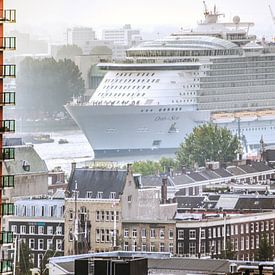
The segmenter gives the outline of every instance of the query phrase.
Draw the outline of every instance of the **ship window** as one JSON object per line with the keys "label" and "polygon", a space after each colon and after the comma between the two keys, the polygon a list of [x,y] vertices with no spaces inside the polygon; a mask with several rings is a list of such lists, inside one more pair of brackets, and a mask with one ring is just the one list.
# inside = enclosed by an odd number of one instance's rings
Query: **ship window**
{"label": "ship window", "polygon": [[135,89],[136,86],[132,86],[132,89]]}
{"label": "ship window", "polygon": [[166,111],[165,107],[163,110],[164,111]]}
{"label": "ship window", "polygon": [[141,88],[139,87],[141,86],[137,86],[137,89]]}
{"label": "ship window", "polygon": [[124,81],[124,84],[127,80],[126,78]]}
{"label": "ship window", "polygon": [[149,73],[147,73],[146,76],[149,76]]}
{"label": "ship window", "polygon": [[156,73],[152,73],[151,76],[154,76],[155,74]]}
{"label": "ship window", "polygon": [[171,111],[174,111],[174,108],[172,108]]}
{"label": "ship window", "polygon": [[178,108],[176,108],[175,111],[178,111]]}
{"label": "ship window", "polygon": [[141,74],[139,73],[136,75],[139,76]]}
{"label": "ship window", "polygon": [[114,96],[117,96],[117,93],[115,93]]}
{"label": "ship window", "polygon": [[149,110],[152,112],[153,112],[153,109]]}
{"label": "ship window", "polygon": [[146,80],[144,79],[143,78],[141,82],[144,82]]}
{"label": "ship window", "polygon": [[139,92],[137,95],[138,96],[140,96]]}
{"label": "ship window", "polygon": [[135,82],[135,78],[134,80],[133,78],[132,83]]}
{"label": "ship window", "polygon": [[146,109],[146,112],[148,112],[148,109]]}
{"label": "ship window", "polygon": [[122,96],[125,96],[125,93],[123,93]]}
{"label": "ship window", "polygon": [[170,108],[168,108],[167,111],[170,111]]}
{"label": "ship window", "polygon": [[132,96],[134,96],[134,93],[132,93]]}
{"label": "ship window", "polygon": [[140,82],[140,79],[138,79],[137,82]]}
{"label": "ship window", "polygon": [[152,79],[151,83],[152,81],[152,84],[155,80],[156,79]]}
{"label": "ship window", "polygon": [[183,108],[179,108],[180,112],[182,109]]}
{"label": "ship window", "polygon": [[142,76],[146,75],[144,74],[146,73],[142,73]]}
{"label": "ship window", "polygon": [[141,109],[141,113],[142,112],[145,110]]}
{"label": "ship window", "polygon": [[158,83],[160,80],[161,79],[157,79],[156,82]]}
{"label": "ship window", "polygon": [[133,75],[131,74],[133,73],[129,73],[129,76]]}
{"label": "ship window", "polygon": [[126,89],[126,86],[124,86],[123,89]]}
{"label": "ship window", "polygon": [[163,111],[161,110],[163,109],[159,109],[159,112]]}
{"label": "ship window", "polygon": [[130,93],[128,93],[127,96],[130,96]]}
{"label": "ship window", "polygon": [[143,86],[142,89],[145,89],[145,86]]}
{"label": "ship window", "polygon": [[148,78],[147,83],[150,82],[150,78],[149,80]]}
{"label": "ship window", "polygon": [[121,86],[118,88],[121,89],[123,87]]}
{"label": "ship window", "polygon": [[147,86],[147,90],[148,89],[152,86]]}
{"label": "ship window", "polygon": [[172,103],[174,103],[174,100],[172,100]]}
{"label": "ship window", "polygon": [[131,82],[131,79],[129,79],[128,82]]}
{"label": "ship window", "polygon": [[124,76],[127,76],[127,73],[125,73]]}
{"label": "ship window", "polygon": [[143,93],[142,96],[145,96],[145,93]]}

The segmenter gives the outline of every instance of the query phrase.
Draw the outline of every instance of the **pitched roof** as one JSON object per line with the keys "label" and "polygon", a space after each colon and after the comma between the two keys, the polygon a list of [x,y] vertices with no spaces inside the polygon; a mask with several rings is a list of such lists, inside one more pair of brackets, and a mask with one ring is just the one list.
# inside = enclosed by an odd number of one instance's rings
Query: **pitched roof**
{"label": "pitched roof", "polygon": [[222,177],[231,177],[232,175],[232,173],[231,173],[225,169],[223,168],[219,168],[214,170],[216,174],[220,175]]}
{"label": "pitched roof", "polygon": [[110,198],[110,192],[116,192],[115,198],[119,198],[119,194],[123,192],[124,185],[126,181],[127,171],[125,170],[100,170],[88,168],[76,168],[73,172],[69,180],[68,189],[71,193],[75,188],[75,182],[77,182],[77,188],[79,191],[79,198],[83,198],[87,197],[87,192],[93,192],[88,198],[97,198],[98,192],[102,192],[102,198],[106,199]]}
{"label": "pitched roof", "polygon": [[177,185],[186,184],[195,182],[196,181],[192,179],[192,178],[185,174],[182,174],[178,175],[174,175],[172,178],[172,180],[176,186]]}
{"label": "pitched roof", "polygon": [[[34,145],[21,145],[23,146],[18,146],[14,147],[15,149],[15,160],[9,160],[5,161],[3,166],[4,168],[4,174],[11,174],[16,175],[34,173],[48,173],[48,170],[45,161],[41,159],[41,158],[35,150],[33,146]],[[25,167],[29,165],[29,170]]]}
{"label": "pitched roof", "polygon": [[231,167],[227,167],[226,170],[230,173],[234,175],[241,175],[245,174],[245,171],[242,170],[235,166],[229,166]]}
{"label": "pitched roof", "polygon": [[[144,187],[158,187],[162,186],[162,182],[163,178],[162,176],[141,176],[141,185]],[[172,185],[168,177],[167,185],[170,186]]]}
{"label": "pitched roof", "polygon": [[[203,207],[203,203],[205,198],[201,196],[180,196],[175,198],[178,204],[178,208],[189,208],[187,209],[194,208],[199,208]],[[178,193],[177,191],[176,195],[177,197],[177,193]]]}
{"label": "pitched roof", "polygon": [[187,173],[189,174],[187,175],[196,181],[203,181],[207,180],[207,178],[203,176],[196,172],[189,172],[191,173]]}

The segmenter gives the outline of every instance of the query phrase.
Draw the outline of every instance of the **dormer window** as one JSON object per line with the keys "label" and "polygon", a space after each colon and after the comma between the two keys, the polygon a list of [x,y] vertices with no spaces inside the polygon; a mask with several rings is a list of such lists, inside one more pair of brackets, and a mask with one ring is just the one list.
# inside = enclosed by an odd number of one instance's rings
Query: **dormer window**
{"label": "dormer window", "polygon": [[116,192],[110,192],[110,199],[115,199],[116,197]]}
{"label": "dormer window", "polygon": [[93,193],[91,192],[93,191],[87,191],[86,196],[86,198],[92,198]]}
{"label": "dormer window", "polygon": [[97,192],[97,199],[102,199],[103,197],[103,192]]}

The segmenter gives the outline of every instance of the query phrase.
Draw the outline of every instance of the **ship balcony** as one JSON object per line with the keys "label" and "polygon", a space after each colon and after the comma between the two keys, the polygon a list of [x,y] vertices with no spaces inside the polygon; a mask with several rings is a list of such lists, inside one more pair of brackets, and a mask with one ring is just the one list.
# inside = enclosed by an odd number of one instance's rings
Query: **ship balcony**
{"label": "ship balcony", "polygon": [[12,260],[6,259],[2,259],[0,262],[0,274],[10,273],[13,272],[13,264]]}
{"label": "ship balcony", "polygon": [[9,147],[7,148],[3,148],[2,150],[2,154],[0,156],[0,161],[10,160],[14,160],[15,158],[15,148],[11,148]]}
{"label": "ship balcony", "polygon": [[15,104],[15,92],[4,92],[2,95],[2,101],[0,97],[0,106],[16,105]]}
{"label": "ship balcony", "polygon": [[14,186],[14,175],[5,175],[3,176],[2,177],[2,189],[11,188],[15,187]]}
{"label": "ship balcony", "polygon": [[13,232],[9,231],[3,231],[1,232],[0,233],[0,244],[9,244],[13,243]]}
{"label": "ship balcony", "polygon": [[16,50],[16,37],[0,37],[0,50]]}
{"label": "ship balcony", "polygon": [[1,216],[9,216],[14,215],[15,210],[14,212],[14,210],[15,208],[13,203],[2,203],[1,206]]}
{"label": "ship balcony", "polygon": [[14,133],[15,131],[15,120],[2,120],[1,124],[0,125],[0,133]]}
{"label": "ship balcony", "polygon": [[15,78],[16,76],[16,65],[0,65],[0,78],[4,78],[8,77],[11,78]]}
{"label": "ship balcony", "polygon": [[15,23],[16,21],[16,10],[14,9],[8,9],[6,10],[0,10],[0,23]]}

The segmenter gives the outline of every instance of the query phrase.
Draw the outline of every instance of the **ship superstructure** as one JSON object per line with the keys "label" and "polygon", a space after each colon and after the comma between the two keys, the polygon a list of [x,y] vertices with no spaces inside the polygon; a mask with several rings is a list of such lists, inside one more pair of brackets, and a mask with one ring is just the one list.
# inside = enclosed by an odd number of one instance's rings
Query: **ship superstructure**
{"label": "ship superstructure", "polygon": [[205,20],[199,23],[197,29],[175,33],[166,38],[144,43],[127,51],[127,58],[124,62],[118,63],[98,64],[100,68],[107,71],[106,75],[95,92],[87,103],[82,103],[74,101],[65,106],[68,111],[84,132],[95,152],[96,157],[101,156],[138,153],[143,154],[154,150],[160,152],[174,152],[179,145],[195,126],[211,121],[228,128],[243,139],[248,146],[258,145],[262,135],[266,143],[275,143],[275,48],[264,41],[257,42],[255,36],[248,33],[253,24],[249,22],[242,23],[239,17],[235,16],[232,23],[218,23],[218,17],[222,15],[214,7],[214,12],[205,11]]}

